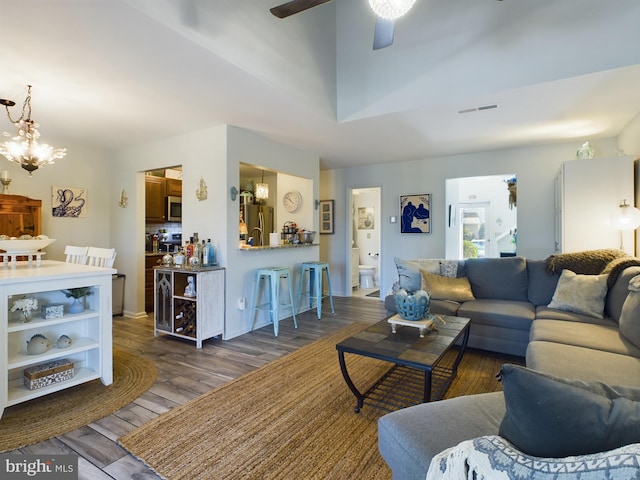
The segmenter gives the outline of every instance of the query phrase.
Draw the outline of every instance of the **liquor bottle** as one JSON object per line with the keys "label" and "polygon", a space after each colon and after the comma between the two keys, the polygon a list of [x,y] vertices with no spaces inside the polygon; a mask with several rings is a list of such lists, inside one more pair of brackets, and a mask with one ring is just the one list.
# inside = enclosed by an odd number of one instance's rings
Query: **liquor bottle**
{"label": "liquor bottle", "polygon": [[189,241],[186,245],[186,254],[187,260],[193,256],[193,244],[194,238],[192,237],[190,237]]}
{"label": "liquor bottle", "polygon": [[209,266],[209,248],[210,244],[207,244],[203,239],[202,242],[202,246],[201,251],[202,256],[201,265],[204,267]]}
{"label": "liquor bottle", "polygon": [[210,239],[207,240],[207,241],[209,256],[208,262],[210,266],[214,266],[216,265],[215,260],[215,249],[213,244],[212,244]]}

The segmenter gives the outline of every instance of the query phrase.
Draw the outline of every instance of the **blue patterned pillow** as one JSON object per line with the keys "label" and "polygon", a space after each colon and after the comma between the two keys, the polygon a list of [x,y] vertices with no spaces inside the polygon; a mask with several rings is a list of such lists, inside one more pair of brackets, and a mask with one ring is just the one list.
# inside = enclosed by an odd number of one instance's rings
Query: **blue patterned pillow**
{"label": "blue patterned pillow", "polygon": [[560,458],[547,458],[530,456],[517,449],[513,444],[498,436],[485,436],[463,442],[456,446],[446,450],[433,458],[427,476],[427,480],[474,478],[497,480],[552,480],[603,479],[636,480],[640,466],[640,444],[632,444],[608,451],[593,454]]}

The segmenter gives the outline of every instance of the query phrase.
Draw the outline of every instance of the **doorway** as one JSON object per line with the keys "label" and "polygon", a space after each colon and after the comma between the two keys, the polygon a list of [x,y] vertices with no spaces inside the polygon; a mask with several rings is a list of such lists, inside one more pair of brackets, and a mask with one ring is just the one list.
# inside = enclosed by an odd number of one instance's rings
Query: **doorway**
{"label": "doorway", "polygon": [[350,202],[351,212],[350,223],[351,227],[348,235],[349,269],[349,282],[351,295],[360,297],[380,299],[380,259],[381,237],[381,187],[363,187],[350,189]]}
{"label": "doorway", "polygon": [[492,258],[517,255],[517,177],[514,173],[490,176],[457,178],[446,180],[446,199],[448,211],[445,254],[447,259]]}

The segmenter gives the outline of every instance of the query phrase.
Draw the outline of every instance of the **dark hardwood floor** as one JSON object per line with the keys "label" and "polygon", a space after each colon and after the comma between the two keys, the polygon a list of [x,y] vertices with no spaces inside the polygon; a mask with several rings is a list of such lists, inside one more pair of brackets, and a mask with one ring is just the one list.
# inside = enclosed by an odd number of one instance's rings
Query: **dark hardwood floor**
{"label": "dark hardwood floor", "polygon": [[76,452],[79,456],[79,480],[126,480],[159,479],[157,475],[115,443],[119,437],[172,408],[295,350],[356,321],[374,323],[387,316],[383,302],[376,298],[334,297],[335,315],[331,314],[327,298],[323,303],[322,319],[318,320],[314,310],[297,315],[298,328],[294,329],[291,318],[280,321],[279,337],[274,337],[272,325],[226,341],[212,339],[205,341],[201,350],[196,349],[195,343],[168,336],[153,337],[153,316],[135,320],[118,317],[113,320],[113,337],[115,346],[154,360],[158,368],[158,377],[153,387],[133,402],[117,412],[96,422],[55,438],[12,452],[28,454],[63,454]]}

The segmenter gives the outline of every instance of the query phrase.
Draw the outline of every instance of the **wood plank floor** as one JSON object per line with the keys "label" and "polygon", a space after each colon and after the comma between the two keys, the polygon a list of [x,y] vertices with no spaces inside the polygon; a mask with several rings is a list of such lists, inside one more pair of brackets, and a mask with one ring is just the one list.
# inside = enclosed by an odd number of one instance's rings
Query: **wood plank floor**
{"label": "wood plank floor", "polygon": [[159,373],[155,385],[138,399],[117,412],[96,422],[60,436],[13,452],[27,454],[64,454],[76,452],[79,456],[79,480],[139,480],[160,478],[137,459],[129,454],[116,443],[117,438],[172,408],[329,334],[357,321],[375,323],[387,315],[383,304],[378,298],[334,297],[335,315],[331,315],[328,300],[323,301],[323,318],[318,321],[314,310],[297,315],[298,328],[294,330],[292,318],[281,321],[278,338],[274,337],[272,325],[226,341],[211,339],[206,341],[201,350],[196,349],[195,343],[168,336],[153,337],[153,317],[135,320],[118,317],[114,318],[113,327],[114,345],[155,361]]}

